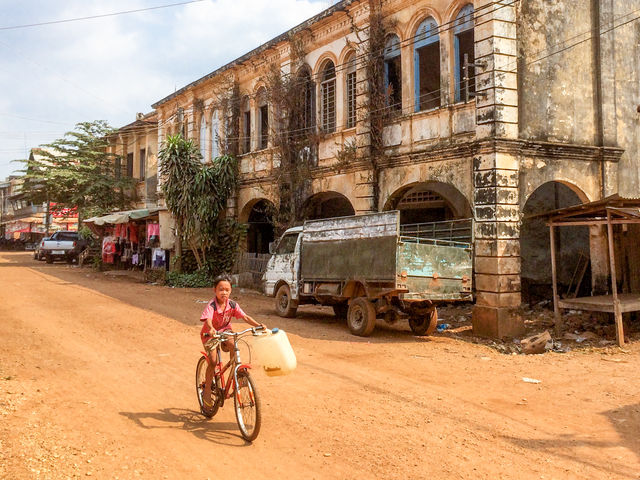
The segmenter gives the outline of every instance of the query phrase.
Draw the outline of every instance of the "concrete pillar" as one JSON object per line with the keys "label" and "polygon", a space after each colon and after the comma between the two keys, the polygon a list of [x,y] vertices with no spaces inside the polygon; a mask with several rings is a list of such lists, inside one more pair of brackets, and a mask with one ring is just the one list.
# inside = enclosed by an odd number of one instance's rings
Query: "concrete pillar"
{"label": "concrete pillar", "polygon": [[[520,227],[518,178],[520,169],[518,157],[499,147],[501,139],[518,139],[517,44],[515,6],[499,2],[486,8],[485,14],[477,23],[475,29],[475,54],[478,67],[476,81],[478,96],[476,100],[476,136],[479,141],[479,151],[474,160],[475,259],[475,275],[476,303],[472,317],[474,334],[492,337],[516,336],[522,333],[524,325],[518,310],[521,302],[520,285],[520,274],[521,270],[519,237]],[[481,1],[475,5],[479,8],[491,2]]]}

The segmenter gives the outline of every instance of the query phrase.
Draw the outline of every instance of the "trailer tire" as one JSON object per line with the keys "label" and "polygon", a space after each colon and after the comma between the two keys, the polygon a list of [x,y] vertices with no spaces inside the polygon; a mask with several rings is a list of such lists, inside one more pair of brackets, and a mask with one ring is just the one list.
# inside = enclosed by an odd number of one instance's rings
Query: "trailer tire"
{"label": "trailer tire", "polygon": [[348,310],[349,306],[345,303],[340,303],[342,304],[337,304],[332,306],[334,313],[334,315],[338,318],[342,319],[346,319],[348,314]]}
{"label": "trailer tire", "polygon": [[347,324],[352,334],[359,336],[370,336],[374,329],[376,324],[376,312],[373,303],[364,297],[357,297],[350,302],[347,314]]}
{"label": "trailer tire", "polygon": [[275,307],[277,312],[279,316],[289,318],[295,317],[298,308],[297,302],[292,299],[289,286],[283,283],[278,289],[275,296]]}
{"label": "trailer tire", "polygon": [[409,319],[409,325],[411,329],[414,334],[419,336],[430,335],[436,330],[438,317],[437,314],[437,309],[434,307],[432,310],[424,315],[412,315]]}

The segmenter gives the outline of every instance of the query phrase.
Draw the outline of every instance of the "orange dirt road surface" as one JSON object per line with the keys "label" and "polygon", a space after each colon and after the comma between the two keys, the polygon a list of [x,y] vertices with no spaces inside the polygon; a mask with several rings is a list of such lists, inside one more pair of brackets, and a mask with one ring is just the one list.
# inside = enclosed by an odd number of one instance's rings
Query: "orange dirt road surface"
{"label": "orange dirt road surface", "polygon": [[[252,371],[264,406],[262,430],[254,444],[245,443],[239,435],[231,402],[209,421],[199,414],[194,385],[194,368],[200,355],[199,314],[212,292],[208,289],[177,289],[148,285],[67,265],[36,262],[30,253],[0,253],[0,479],[62,478],[239,479],[640,479],[640,344],[631,344],[626,352],[614,348],[536,356],[503,355],[487,347],[444,336],[413,337],[407,325],[379,326],[371,338],[357,338],[326,308],[301,307],[297,320],[276,317],[271,299],[250,291],[234,290],[233,295],[247,313],[270,326],[286,330],[299,360],[297,371],[286,377],[268,377],[257,367]],[[539,384],[526,383],[522,377],[541,380]]]}

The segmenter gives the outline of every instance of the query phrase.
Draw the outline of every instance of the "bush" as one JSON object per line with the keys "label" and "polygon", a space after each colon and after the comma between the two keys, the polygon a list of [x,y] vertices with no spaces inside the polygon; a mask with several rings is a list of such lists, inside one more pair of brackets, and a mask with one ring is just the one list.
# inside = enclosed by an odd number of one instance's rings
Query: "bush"
{"label": "bush", "polygon": [[188,273],[168,272],[166,276],[166,284],[170,286],[181,288],[204,288],[211,287],[213,283],[210,274],[204,269],[198,270],[192,273]]}

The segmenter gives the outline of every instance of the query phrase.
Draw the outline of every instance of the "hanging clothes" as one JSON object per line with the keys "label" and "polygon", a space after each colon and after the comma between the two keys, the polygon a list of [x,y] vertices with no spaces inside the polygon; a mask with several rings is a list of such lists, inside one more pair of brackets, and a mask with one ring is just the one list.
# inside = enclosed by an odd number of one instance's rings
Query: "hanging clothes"
{"label": "hanging clothes", "polygon": [[109,237],[104,237],[102,245],[102,259],[103,263],[107,263],[112,264],[114,263],[114,255],[116,251],[115,243],[114,241],[114,237],[108,236]]}
{"label": "hanging clothes", "polygon": [[160,248],[154,248],[152,252],[152,264],[153,268],[161,268],[165,267],[165,250]]}
{"label": "hanging clothes", "polygon": [[148,238],[153,237],[158,237],[160,234],[160,225],[157,223],[150,223],[148,224],[147,225],[147,236]]}
{"label": "hanging clothes", "polygon": [[130,224],[129,225],[129,239],[133,245],[133,243],[137,244],[138,242],[138,236],[137,225],[133,223],[132,223]]}

